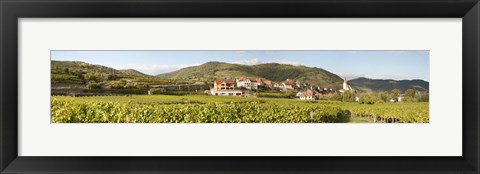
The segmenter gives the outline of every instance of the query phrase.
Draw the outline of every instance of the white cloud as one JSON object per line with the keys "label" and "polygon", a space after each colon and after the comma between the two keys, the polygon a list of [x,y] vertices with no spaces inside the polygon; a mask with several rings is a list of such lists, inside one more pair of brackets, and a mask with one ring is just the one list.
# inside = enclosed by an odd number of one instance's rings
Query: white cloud
{"label": "white cloud", "polygon": [[[389,75],[384,75],[379,78],[380,79],[385,79],[402,80],[409,80],[418,79],[422,79],[422,78],[418,76],[408,75],[401,75],[391,74]],[[428,81],[427,79],[423,79],[423,80],[427,80]]]}
{"label": "white cloud", "polygon": [[363,77],[370,78],[367,75],[367,74],[359,72],[357,73],[342,73],[338,74],[342,79],[345,78],[348,80],[357,79],[355,78]]}
{"label": "white cloud", "polygon": [[186,67],[195,66],[199,64],[187,65],[141,65],[133,64],[129,64],[127,65],[122,65],[115,68],[118,69],[134,69],[143,73],[151,75],[157,75],[157,74],[170,72],[181,69]]}
{"label": "white cloud", "polygon": [[254,58],[252,59],[247,60],[243,60],[232,62],[233,63],[238,64],[249,65],[253,65],[262,64],[262,61],[258,58]]}

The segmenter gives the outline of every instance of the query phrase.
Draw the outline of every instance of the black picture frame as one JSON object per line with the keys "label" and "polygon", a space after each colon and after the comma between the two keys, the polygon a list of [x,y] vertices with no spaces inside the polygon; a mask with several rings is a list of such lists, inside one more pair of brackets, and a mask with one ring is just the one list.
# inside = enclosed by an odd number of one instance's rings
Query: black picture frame
{"label": "black picture frame", "polygon": [[[479,68],[479,42],[480,6],[477,0],[296,0],[242,0],[140,0],[97,1],[87,0],[0,0],[0,41],[0,68],[0,169],[1,173],[473,173],[479,173],[479,121],[478,116]],[[463,126],[463,157],[30,157],[18,156],[18,18],[45,18],[94,18],[98,17],[113,18],[194,17],[236,18],[241,17],[252,18],[256,17],[321,18],[463,18],[462,44],[463,48],[462,66]]]}

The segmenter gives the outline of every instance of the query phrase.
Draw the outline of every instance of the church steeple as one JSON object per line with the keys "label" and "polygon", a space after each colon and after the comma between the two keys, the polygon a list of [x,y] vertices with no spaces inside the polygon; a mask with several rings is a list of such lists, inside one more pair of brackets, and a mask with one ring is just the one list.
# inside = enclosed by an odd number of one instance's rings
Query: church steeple
{"label": "church steeple", "polygon": [[346,76],[344,79],[343,86],[343,90],[347,91],[352,90],[350,86],[350,84],[349,86],[346,80]]}

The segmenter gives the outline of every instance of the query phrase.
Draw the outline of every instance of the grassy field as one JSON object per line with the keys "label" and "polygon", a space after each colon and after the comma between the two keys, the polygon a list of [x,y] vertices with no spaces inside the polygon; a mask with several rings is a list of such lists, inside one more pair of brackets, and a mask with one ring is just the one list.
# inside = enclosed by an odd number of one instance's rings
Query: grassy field
{"label": "grassy field", "polygon": [[195,95],[187,96],[159,95],[134,95],[130,96],[106,96],[84,97],[52,96],[51,123],[313,123],[374,123],[428,123],[428,103],[389,103],[369,105],[352,102],[325,101],[321,100],[313,101],[304,101],[296,99],[266,98],[249,98],[239,97]]}

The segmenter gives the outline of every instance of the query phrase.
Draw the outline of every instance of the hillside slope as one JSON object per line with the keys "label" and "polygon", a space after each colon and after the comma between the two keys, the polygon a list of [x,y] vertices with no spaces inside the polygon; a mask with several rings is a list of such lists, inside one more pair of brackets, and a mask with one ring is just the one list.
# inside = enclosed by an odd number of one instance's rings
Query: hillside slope
{"label": "hillside slope", "polygon": [[389,91],[394,89],[398,89],[402,91],[403,92],[407,90],[408,89],[413,88],[422,91],[428,91],[429,89],[429,82],[422,80],[396,80],[386,79],[387,80],[374,79],[362,78],[364,77],[360,78],[359,78],[348,81],[349,84],[353,87],[357,89],[369,91]]}
{"label": "hillside slope", "polygon": [[51,83],[54,84],[60,83],[63,84],[85,84],[90,81],[97,81],[112,80],[118,78],[129,78],[146,77],[150,77],[138,71],[132,69],[126,70],[116,70],[116,69],[100,65],[96,65],[83,62],[79,61],[57,61],[51,60]]}
{"label": "hillside slope", "polygon": [[156,75],[157,77],[166,78],[194,79],[205,80],[211,80],[223,77],[227,78],[250,77],[258,77],[268,79],[276,82],[280,82],[284,81],[288,78],[322,86],[339,87],[343,81],[339,76],[325,70],[318,68],[314,68],[303,66],[297,66],[285,64],[272,63],[253,65],[247,65],[233,64],[218,62],[209,62],[204,64],[185,68],[173,72]]}
{"label": "hillside slope", "polygon": [[130,75],[143,76],[150,76],[134,69],[122,69],[118,71],[122,72],[121,73]]}
{"label": "hillside slope", "polygon": [[51,70],[52,74],[60,74],[67,73],[67,71],[72,72],[94,73],[110,74],[113,73],[120,74],[121,72],[113,68],[108,67],[100,65],[96,65],[83,62],[79,61],[56,61],[52,60],[51,63]]}

